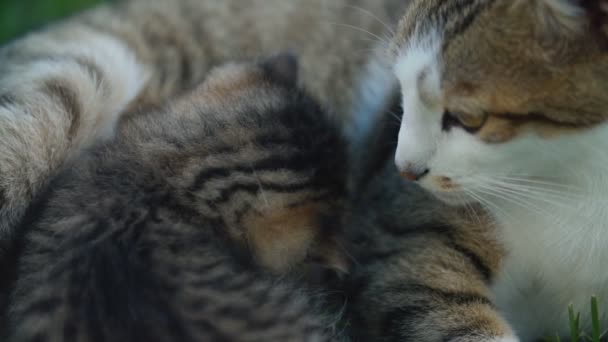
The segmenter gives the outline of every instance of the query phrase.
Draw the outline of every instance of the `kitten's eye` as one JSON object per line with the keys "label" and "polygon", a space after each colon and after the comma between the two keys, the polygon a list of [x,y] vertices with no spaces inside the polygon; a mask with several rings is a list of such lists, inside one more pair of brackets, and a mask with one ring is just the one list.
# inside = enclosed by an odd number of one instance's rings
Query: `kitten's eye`
{"label": "kitten's eye", "polygon": [[468,114],[462,113],[457,113],[446,110],[442,121],[442,125],[443,129],[447,131],[452,127],[456,126],[461,127],[465,130],[470,133],[475,133],[481,129],[485,124],[489,115],[486,113],[479,115]]}

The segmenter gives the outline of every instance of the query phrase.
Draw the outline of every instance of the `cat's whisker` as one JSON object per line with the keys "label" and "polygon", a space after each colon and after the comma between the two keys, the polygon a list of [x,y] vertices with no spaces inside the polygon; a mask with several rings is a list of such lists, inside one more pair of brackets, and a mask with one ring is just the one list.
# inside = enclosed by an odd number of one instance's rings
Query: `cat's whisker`
{"label": "cat's whisker", "polygon": [[572,190],[576,188],[575,186],[546,180],[542,180],[533,178],[529,178],[513,176],[509,175],[510,176],[502,175],[495,175],[487,179],[492,179],[517,182],[533,184],[536,185],[552,187],[558,188],[562,188],[568,190]]}
{"label": "cat's whisker", "polygon": [[[546,217],[552,217],[556,216],[544,210],[540,210],[535,203],[545,203],[556,207],[560,210],[569,210],[573,207],[571,204],[564,202],[556,202],[546,198],[547,194],[539,193],[526,193],[518,192],[512,189],[485,189],[489,191],[502,191],[501,194],[508,197],[511,197],[515,200],[520,200],[523,204],[528,205],[537,209],[538,213]],[[574,237],[581,233],[581,231],[574,229],[569,229],[569,236]],[[591,223],[594,222],[584,216],[579,215],[576,219]],[[577,201],[583,199],[580,197],[569,198],[573,201]],[[554,223],[558,224],[561,223],[557,221]],[[477,182],[475,185],[480,186]]]}
{"label": "cat's whisker", "polygon": [[520,184],[509,182],[504,181],[496,179],[487,179],[486,183],[494,185],[498,187],[508,189],[512,191],[520,192],[530,194],[530,195],[545,196],[552,198],[561,200],[565,199],[570,200],[577,200],[581,199],[583,194],[579,194],[564,190],[547,188],[543,186],[539,186],[526,184]]}
{"label": "cat's whisker", "polygon": [[270,207],[270,203],[268,200],[267,196],[261,181],[255,169],[252,166],[251,170],[254,177],[259,188],[261,197],[264,204],[266,208],[269,208]]}
{"label": "cat's whisker", "polygon": [[480,186],[478,191],[505,201],[524,209],[528,210],[536,214],[543,216],[551,217],[552,215],[538,207],[536,204],[530,201],[513,195],[502,191],[497,190],[491,187],[487,187]]}
{"label": "cat's whisker", "polygon": [[359,11],[363,13],[368,15],[384,26],[389,33],[394,37],[395,33],[394,29],[390,26],[384,21],[379,18],[379,17],[369,10],[363,8],[359,6],[353,5],[346,5],[347,8],[351,8]]}
{"label": "cat's whisker", "polygon": [[494,185],[481,183],[476,186],[486,191],[492,192],[493,194],[498,195],[505,197],[503,199],[509,198],[515,201],[519,204],[527,204],[531,205],[536,209],[540,210],[535,203],[529,202],[530,198],[523,196],[522,194],[512,190],[498,187]]}
{"label": "cat's whisker", "polygon": [[516,190],[512,189],[496,184],[496,189],[512,195],[515,197],[521,197],[526,198],[533,201],[538,201],[555,206],[559,208],[571,208],[568,204],[560,202],[552,201],[543,196],[547,194],[541,194],[537,193],[537,194],[526,191]]}
{"label": "cat's whisker", "polygon": [[384,113],[396,119],[396,120],[400,125],[402,121],[402,118],[398,115],[395,113],[391,111],[385,111]]}
{"label": "cat's whisker", "polygon": [[515,191],[529,194],[535,196],[539,196],[544,199],[545,197],[559,200],[563,203],[563,200],[574,201],[580,200],[585,194],[581,191],[575,191],[573,187],[564,187],[559,184],[553,184],[542,182],[528,182],[516,180],[505,180],[508,178],[494,177],[481,177],[485,183]]}
{"label": "cat's whisker", "polygon": [[491,201],[490,200],[485,198],[482,194],[478,194],[474,191],[470,189],[465,189],[464,192],[469,196],[484,206],[495,211],[508,218],[512,216],[499,206],[495,204]]}
{"label": "cat's whisker", "polygon": [[[476,223],[481,225],[482,223],[481,219],[471,204],[465,202],[465,209],[469,214],[469,215],[475,219]],[[466,196],[462,196],[460,197],[464,197]]]}
{"label": "cat's whisker", "polygon": [[[477,191],[481,194],[516,205],[517,206],[524,209],[529,210],[538,215],[538,214],[543,215],[547,215],[541,211],[534,209],[534,207],[528,207],[526,204],[504,195],[496,193],[491,191],[483,190],[478,189]],[[510,214],[504,209],[502,205],[488,200],[486,203],[490,202],[494,204],[490,208],[500,213],[509,220],[521,221],[521,218],[518,218],[512,214]]]}
{"label": "cat's whisker", "polygon": [[344,23],[330,22],[328,22],[329,24],[341,27],[348,28],[364,33],[365,33],[374,38],[377,39],[377,42],[382,43],[386,45],[390,45],[390,41],[372,32],[357,26]]}
{"label": "cat's whisker", "polygon": [[509,171],[508,173],[495,175],[493,176],[497,176],[514,177],[520,179],[532,180],[552,182],[554,181],[557,182],[563,181],[563,176],[554,175],[550,174],[544,174],[541,176],[536,175],[532,175],[528,172],[522,171],[518,172],[514,171]]}
{"label": "cat's whisker", "polygon": [[[362,37],[354,39],[355,41],[372,42],[384,44],[382,46],[383,47],[387,46],[385,41],[379,41],[375,38],[371,38]],[[377,51],[378,47],[376,46],[371,46],[361,51],[372,52]]]}

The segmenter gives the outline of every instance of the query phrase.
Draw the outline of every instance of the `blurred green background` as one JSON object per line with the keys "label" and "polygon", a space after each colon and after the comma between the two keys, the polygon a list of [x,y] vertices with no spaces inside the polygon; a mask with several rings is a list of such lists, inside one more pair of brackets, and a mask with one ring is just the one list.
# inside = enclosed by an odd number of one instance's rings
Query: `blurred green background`
{"label": "blurred green background", "polygon": [[83,9],[105,0],[0,0],[0,44],[5,42],[18,35],[45,24],[52,20],[57,19]]}

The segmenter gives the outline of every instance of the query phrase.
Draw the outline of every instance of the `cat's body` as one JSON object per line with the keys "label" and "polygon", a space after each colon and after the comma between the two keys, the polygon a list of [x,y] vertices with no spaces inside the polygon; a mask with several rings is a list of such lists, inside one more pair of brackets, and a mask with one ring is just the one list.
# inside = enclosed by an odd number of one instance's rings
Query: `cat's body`
{"label": "cat's body", "polygon": [[345,191],[345,146],[340,131],[312,99],[295,89],[293,58],[280,56],[259,64],[233,64],[214,70],[202,86],[153,114],[139,115],[123,121],[115,139],[90,149],[59,175],[28,221],[9,316],[9,341],[297,341],[328,341],[334,338],[318,303],[321,296],[309,297],[286,279],[282,281],[275,275],[284,275],[308,259],[338,260],[332,237],[340,227],[338,215]]}
{"label": "cat's body", "polygon": [[[383,106],[386,100],[383,89],[393,86],[393,76],[382,64],[383,47],[378,49],[378,42],[386,37],[391,23],[395,23],[405,4],[400,0],[366,1],[284,0],[203,0],[133,0],[104,5],[8,44],[0,52],[3,63],[0,67],[0,223],[0,235],[4,241],[29,203],[61,164],[95,141],[110,136],[116,121],[122,114],[156,106],[197,84],[211,67],[226,60],[253,57],[291,50],[299,55],[302,71],[301,84],[327,107],[345,118],[352,112],[366,112]],[[361,89],[369,84],[360,82],[371,74],[379,81],[372,84],[382,89]]]}
{"label": "cat's body", "polygon": [[[0,121],[0,187],[6,199],[0,213],[5,233],[60,164],[112,128],[120,113],[160,103],[196,83],[212,64],[230,56],[293,48],[303,57],[303,85],[330,107],[364,127],[375,121],[373,114],[393,95],[393,72],[400,83],[404,114],[395,161],[404,174],[452,205],[474,206],[463,211],[437,204],[412,189],[413,184],[395,180],[394,174],[353,192],[362,191],[366,200],[378,202],[371,213],[361,201],[353,199],[352,236],[355,263],[353,277],[361,288],[352,292],[353,309],[367,340],[466,341],[527,341],[557,333],[565,336],[567,305],[572,301],[583,311],[590,295],[607,293],[601,269],[606,261],[603,202],[607,192],[604,169],[606,99],[605,14],[597,9],[599,1],[585,2],[584,9],[574,0],[486,1],[370,1],[366,3],[254,0],[258,12],[238,1],[139,1],[98,9],[3,49],[4,56],[12,55],[2,67]],[[380,36],[388,30],[372,16],[387,22],[403,16],[393,38],[388,61],[395,67],[389,72],[364,49],[376,49],[363,30]],[[91,111],[75,121],[73,114],[80,112],[72,99],[88,97]],[[364,14],[349,5],[371,9],[373,16]],[[399,196],[419,199],[419,208]],[[328,25],[312,24],[321,17]],[[338,29],[343,24],[359,27]]]}

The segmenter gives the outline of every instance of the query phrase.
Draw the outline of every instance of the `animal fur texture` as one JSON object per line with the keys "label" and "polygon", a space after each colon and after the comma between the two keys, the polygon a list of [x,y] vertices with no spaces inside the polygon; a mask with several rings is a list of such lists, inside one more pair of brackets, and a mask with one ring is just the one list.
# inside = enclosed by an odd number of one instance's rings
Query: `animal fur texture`
{"label": "animal fur texture", "polygon": [[[194,87],[214,64],[236,57],[254,56],[292,49],[301,57],[301,84],[339,117],[353,141],[350,150],[356,165],[351,171],[350,194],[344,216],[347,248],[353,259],[352,275],[345,279],[355,329],[363,340],[468,341],[531,341],[549,334],[567,336],[567,304],[583,308],[591,294],[608,297],[608,280],[601,270],[606,261],[605,203],[608,186],[604,175],[606,147],[606,4],[602,1],[547,0],[401,1],[315,1],[301,0],[193,1],[133,0],[97,8],[14,42],[0,51],[4,63],[0,67],[0,219],[5,243],[27,207],[62,165],[99,139],[112,139],[115,123],[129,113],[145,112]],[[391,120],[377,114],[387,108],[397,90],[400,94],[403,113],[399,134],[392,135]],[[410,181],[402,180],[383,158],[398,137],[395,161],[401,173],[435,196],[429,196]],[[388,32],[391,42],[380,42]]]}
{"label": "animal fur texture", "polygon": [[[405,177],[417,180],[419,184],[445,202],[457,206],[481,205],[489,219],[486,230],[494,235],[505,252],[493,277],[485,289],[493,299],[489,302],[502,316],[469,321],[469,329],[457,331],[457,341],[489,340],[510,341],[533,341],[556,333],[565,338],[569,336],[567,309],[570,303],[581,309],[587,307],[590,295],[608,298],[608,277],[600,271],[608,260],[605,205],[608,189],[605,174],[606,166],[608,90],[608,51],[604,1],[537,0],[526,1],[481,0],[477,1],[414,1],[401,22],[391,48],[395,73],[401,82],[403,115],[395,161]],[[512,331],[485,330],[505,320],[512,326]],[[416,341],[439,340],[416,334]],[[582,321],[589,321],[587,310],[583,310]],[[465,308],[469,303],[457,303],[454,307]],[[438,314],[433,312],[419,319]],[[608,323],[604,315],[601,322]]]}
{"label": "animal fur texture", "polygon": [[331,329],[331,317],[320,307],[321,296],[312,296],[289,280],[288,274],[296,271],[302,263],[318,260],[330,266],[340,260],[332,240],[339,228],[346,187],[345,144],[339,129],[309,96],[295,88],[297,64],[292,56],[280,56],[258,63],[235,63],[213,69],[203,84],[159,110],[123,120],[114,139],[95,146],[70,162],[54,181],[27,220],[17,279],[10,300],[8,342],[117,341],[338,341]]}
{"label": "animal fur texture", "polygon": [[[103,5],[16,40],[0,49],[0,133],[0,236],[5,242],[28,205],[62,164],[96,141],[112,136],[116,121],[124,114],[152,108],[197,85],[212,66],[225,61],[272,54],[283,51],[291,51],[299,56],[301,63],[301,84],[327,108],[345,118],[350,117],[349,113],[375,111],[385,104],[384,88],[394,83],[394,78],[382,59],[384,49],[377,46],[379,40],[388,39],[388,26],[397,21],[404,5],[402,0],[371,1],[367,0],[227,0],[223,1],[207,0],[130,0]],[[370,85],[381,89],[370,89],[361,80],[371,74],[380,81]]]}

